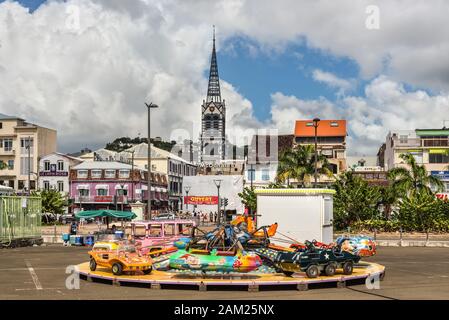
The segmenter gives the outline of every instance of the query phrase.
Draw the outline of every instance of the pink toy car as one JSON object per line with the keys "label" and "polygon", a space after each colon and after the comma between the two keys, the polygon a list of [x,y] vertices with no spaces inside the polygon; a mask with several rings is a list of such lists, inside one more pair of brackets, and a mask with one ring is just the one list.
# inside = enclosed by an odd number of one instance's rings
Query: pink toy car
{"label": "pink toy car", "polygon": [[170,219],[168,220],[134,221],[127,224],[125,228],[125,233],[126,237],[134,239],[137,249],[143,254],[158,255],[162,250],[172,248],[175,241],[177,241],[181,238],[190,237],[192,229],[196,224],[194,220],[184,219]]}

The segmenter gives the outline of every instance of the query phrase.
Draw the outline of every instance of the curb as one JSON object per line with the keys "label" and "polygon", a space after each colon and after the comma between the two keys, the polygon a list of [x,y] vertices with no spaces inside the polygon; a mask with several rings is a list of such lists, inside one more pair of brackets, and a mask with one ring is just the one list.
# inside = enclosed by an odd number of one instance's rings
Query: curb
{"label": "curb", "polygon": [[449,241],[432,241],[412,240],[377,240],[375,241],[377,245],[377,246],[384,247],[449,247]]}

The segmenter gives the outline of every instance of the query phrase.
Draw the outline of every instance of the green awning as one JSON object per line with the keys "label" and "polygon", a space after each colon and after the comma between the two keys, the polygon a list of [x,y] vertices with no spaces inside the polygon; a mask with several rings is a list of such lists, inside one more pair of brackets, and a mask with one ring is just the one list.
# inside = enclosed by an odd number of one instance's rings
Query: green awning
{"label": "green awning", "polygon": [[105,210],[104,210],[88,210],[84,211],[81,211],[75,214],[76,219],[85,218],[107,217],[109,217],[124,219],[133,219],[137,217],[135,213],[128,211]]}
{"label": "green awning", "polygon": [[447,129],[416,129],[416,135],[421,136],[449,136],[449,130]]}

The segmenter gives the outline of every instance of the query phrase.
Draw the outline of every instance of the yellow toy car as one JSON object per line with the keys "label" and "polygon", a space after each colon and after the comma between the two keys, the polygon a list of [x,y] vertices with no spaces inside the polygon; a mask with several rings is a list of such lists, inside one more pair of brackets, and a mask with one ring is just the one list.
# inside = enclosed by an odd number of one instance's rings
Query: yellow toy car
{"label": "yellow toy car", "polygon": [[124,272],[133,272],[140,271],[147,275],[152,272],[152,259],[149,257],[140,255],[136,250],[135,246],[131,244],[120,243],[115,241],[110,241],[108,242],[96,242],[93,247],[88,253],[90,257],[90,261],[89,266],[91,271],[95,271],[98,266],[104,267],[112,269],[112,273],[115,275],[120,275]]}

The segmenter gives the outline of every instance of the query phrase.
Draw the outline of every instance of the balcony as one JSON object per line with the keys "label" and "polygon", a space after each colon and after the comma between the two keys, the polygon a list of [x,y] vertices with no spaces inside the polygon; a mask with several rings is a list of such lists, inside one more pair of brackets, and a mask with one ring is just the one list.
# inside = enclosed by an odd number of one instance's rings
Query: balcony
{"label": "balcony", "polygon": [[394,143],[394,147],[416,147],[420,148],[425,147],[449,147],[449,139],[447,138],[405,138],[401,139],[399,138],[395,138],[393,139]]}
{"label": "balcony", "polygon": [[[112,195],[108,195],[104,196],[75,196],[75,203],[107,203],[109,204],[114,203],[114,196]],[[126,203],[132,200],[131,196],[117,196],[117,204]],[[135,194],[134,200],[137,201],[137,200],[142,201],[142,196],[137,194],[136,196]]]}
{"label": "balcony", "polygon": [[5,150],[4,148],[0,148],[0,156],[15,156],[15,152],[16,154],[15,150],[11,149],[13,150]]}

